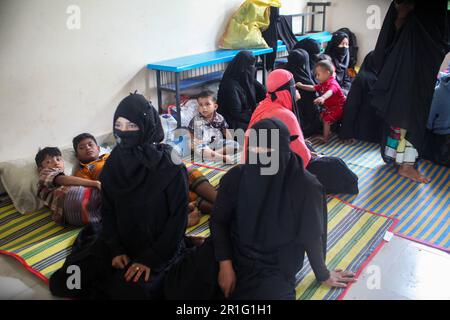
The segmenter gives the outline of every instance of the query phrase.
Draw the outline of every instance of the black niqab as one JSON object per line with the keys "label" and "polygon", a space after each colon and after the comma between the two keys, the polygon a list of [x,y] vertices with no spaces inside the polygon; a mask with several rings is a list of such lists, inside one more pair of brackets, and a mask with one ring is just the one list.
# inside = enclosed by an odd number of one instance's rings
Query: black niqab
{"label": "black niqab", "polygon": [[[314,103],[314,101],[317,96],[315,92],[300,90],[301,99],[297,103],[297,107],[301,123],[302,131],[306,138],[321,131],[322,122],[320,118],[320,114],[318,109]],[[283,68],[291,72],[294,76],[295,82],[300,82],[307,85],[315,85],[312,74],[311,75],[309,56],[307,51],[302,49],[298,49],[290,52],[288,58],[288,63]]]}
{"label": "black niqab", "polygon": [[[242,173],[239,186],[240,191],[237,203],[237,227],[239,238],[239,243],[245,248],[250,249],[250,254],[256,254],[275,251],[295,243],[306,243],[326,237],[326,204],[324,204],[323,188],[317,180],[308,172],[304,169],[301,158],[290,150],[291,139],[288,128],[278,119],[264,119],[252,127],[258,135],[264,130],[269,130],[268,141],[258,140],[255,147],[267,147],[273,149],[271,157],[279,156],[279,169],[275,175],[261,175],[262,163],[247,164],[242,167]],[[279,139],[272,140],[272,130],[277,130],[279,134]],[[250,141],[248,150],[251,150],[252,142]]]}
{"label": "black niqab", "polygon": [[339,47],[339,46],[342,41],[347,38],[348,40],[348,34],[341,32],[335,32],[331,40],[328,44],[325,53],[330,56],[335,67],[336,71],[336,79],[343,89],[349,89],[350,87],[347,72],[349,65],[350,57],[349,48]]}
{"label": "black niqab", "polygon": [[134,123],[139,127],[139,131],[131,132],[123,132],[113,129],[118,143],[112,152],[106,163],[100,176],[100,180],[113,196],[121,196],[133,194],[135,198],[140,194],[144,195],[143,201],[164,189],[179,172],[182,166],[176,165],[172,162],[172,147],[160,143],[165,135],[157,111],[142,95],[132,94],[121,101],[114,115],[114,124],[118,118],[122,117]]}

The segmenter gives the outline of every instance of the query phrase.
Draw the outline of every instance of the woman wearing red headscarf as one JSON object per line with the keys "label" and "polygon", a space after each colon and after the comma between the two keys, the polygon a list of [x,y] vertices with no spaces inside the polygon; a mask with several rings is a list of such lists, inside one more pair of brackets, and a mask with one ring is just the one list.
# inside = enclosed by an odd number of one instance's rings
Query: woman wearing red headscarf
{"label": "woman wearing red headscarf", "polygon": [[295,86],[295,81],[292,73],[286,70],[278,69],[269,74],[267,85],[267,89],[268,93],[265,100],[261,102],[252,115],[246,135],[244,146],[244,158],[248,154],[247,150],[248,140],[250,136],[250,129],[258,122],[264,119],[275,118],[280,120],[288,127],[291,137],[290,149],[302,158],[304,167],[311,173],[314,174],[324,187],[327,194],[356,194],[359,192],[358,187],[358,178],[347,166],[341,159],[334,157],[322,157],[312,153],[306,144],[300,124],[300,113],[296,102],[301,98]]}
{"label": "woman wearing red headscarf", "polygon": [[[291,136],[297,136],[291,143],[291,149],[302,158],[304,167],[307,167],[311,159],[311,152],[307,147],[304,138],[303,133],[300,127],[299,114],[295,101],[300,100],[300,95],[295,87],[295,81],[292,74],[286,70],[279,69],[274,71],[269,75],[267,85],[268,93],[265,100],[261,102],[254,112],[251,118],[248,129],[252,128],[254,124],[263,119],[276,118],[282,121],[289,129]],[[246,154],[247,140],[244,146],[244,155]],[[249,132],[247,130],[246,137],[248,137]]]}

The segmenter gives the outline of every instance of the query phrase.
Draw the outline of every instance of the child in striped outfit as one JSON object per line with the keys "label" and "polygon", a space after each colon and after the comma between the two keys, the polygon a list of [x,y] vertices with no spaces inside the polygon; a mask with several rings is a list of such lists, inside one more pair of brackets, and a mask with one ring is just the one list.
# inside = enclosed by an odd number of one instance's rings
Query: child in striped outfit
{"label": "child in striped outfit", "polygon": [[46,206],[50,208],[52,215],[54,221],[63,225],[82,226],[92,222],[99,222],[101,219],[101,196],[100,192],[101,186],[100,182],[72,176],[66,176],[64,173],[64,161],[59,148],[47,147],[38,152],[35,159],[39,174],[38,191],[38,197],[43,200]]}

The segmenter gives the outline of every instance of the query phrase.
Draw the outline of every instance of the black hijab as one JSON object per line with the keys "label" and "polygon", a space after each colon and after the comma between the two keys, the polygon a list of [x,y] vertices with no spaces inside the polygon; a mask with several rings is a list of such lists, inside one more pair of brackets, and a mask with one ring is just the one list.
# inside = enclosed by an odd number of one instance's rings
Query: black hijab
{"label": "black hijab", "polygon": [[[307,172],[303,167],[302,159],[290,150],[291,137],[288,128],[279,119],[264,119],[252,127],[258,138],[263,131],[268,133],[266,139],[249,140],[249,152],[255,147],[266,147],[272,150],[269,156],[279,160],[278,171],[273,175],[261,175],[261,169],[266,167],[261,160],[251,163],[254,156],[247,157],[247,162],[242,168],[242,173],[239,185],[239,194],[237,212],[237,228],[240,242],[244,248],[251,248],[251,252],[264,255],[264,252],[273,252],[296,243],[305,243],[322,238],[326,232],[326,223],[324,219],[326,207],[323,188],[313,175]],[[273,132],[278,132],[278,136],[271,136]],[[261,154],[257,154],[258,160]]]}
{"label": "black hijab", "polygon": [[336,78],[338,82],[342,85],[345,79],[347,74],[347,70],[349,66],[350,57],[349,48],[345,48],[339,47],[340,43],[346,38],[348,39],[348,34],[341,32],[337,32],[333,34],[331,41],[328,44],[325,53],[330,56],[335,67],[336,71]]}
{"label": "black hijab", "polygon": [[297,49],[289,52],[288,61],[285,65],[283,69],[290,71],[293,75],[296,82],[300,82],[304,84],[311,85],[315,84],[311,73],[310,64],[308,52],[302,49]]}
{"label": "black hijab", "polygon": [[438,0],[432,1],[416,0],[414,9],[410,12],[401,28],[397,30],[395,24],[398,14],[394,2],[391,4],[378,39],[374,54],[375,66],[378,72],[378,79],[372,91],[372,104],[383,119],[387,126],[396,126],[407,130],[406,138],[418,150],[420,155],[424,146],[424,140],[427,121],[439,68],[448,50],[447,0]]}
{"label": "black hijab", "polygon": [[[320,132],[322,124],[318,108],[315,106],[314,101],[316,97],[316,93],[303,90],[299,90],[302,98],[297,103],[297,107],[294,109],[299,115],[301,127],[304,135],[308,137],[316,133]],[[311,73],[310,66],[309,56],[306,50],[301,49],[297,49],[290,52],[288,58],[288,63],[283,68],[291,72],[294,76],[295,82],[301,82],[308,85],[315,85],[314,78]]]}
{"label": "black hijab", "polygon": [[320,55],[321,51],[321,47],[319,43],[316,41],[310,38],[306,38],[298,42],[293,48],[293,50],[302,49],[306,51],[308,53],[309,57],[310,68],[311,72],[314,72],[314,69],[317,62],[321,60]]}
{"label": "black hijab", "polygon": [[163,139],[164,133],[157,111],[141,94],[131,94],[120,102],[114,115],[113,125],[120,116],[134,123],[139,127],[139,131],[132,131],[124,132],[114,129],[117,144],[107,161],[100,176],[100,180],[113,197],[128,195],[135,197],[142,195],[144,201],[153,195],[157,196],[160,191],[164,190],[167,186],[178,173],[181,167],[172,162],[172,156],[176,156],[171,147],[160,143]]}
{"label": "black hijab", "polygon": [[240,51],[226,68],[221,82],[219,87],[218,100],[218,106],[227,105],[228,97],[223,95],[228,91],[222,87],[234,85],[231,83],[236,81],[243,90],[246,100],[246,105],[250,107],[252,110],[256,108],[257,102],[257,95],[255,87],[256,77],[256,59],[250,51]]}

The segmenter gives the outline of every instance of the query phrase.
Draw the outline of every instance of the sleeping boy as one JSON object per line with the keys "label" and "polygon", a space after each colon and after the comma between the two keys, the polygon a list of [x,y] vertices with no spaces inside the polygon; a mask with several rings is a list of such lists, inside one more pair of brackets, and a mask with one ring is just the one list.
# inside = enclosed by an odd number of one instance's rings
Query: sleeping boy
{"label": "sleeping boy", "polygon": [[101,186],[101,182],[73,176],[68,176],[64,174],[64,161],[61,153],[59,149],[55,147],[46,147],[37,153],[35,159],[39,174],[38,191],[38,196],[52,212],[52,219],[56,222],[63,225],[82,226],[91,223],[99,222],[101,219],[101,196],[100,192]]}

